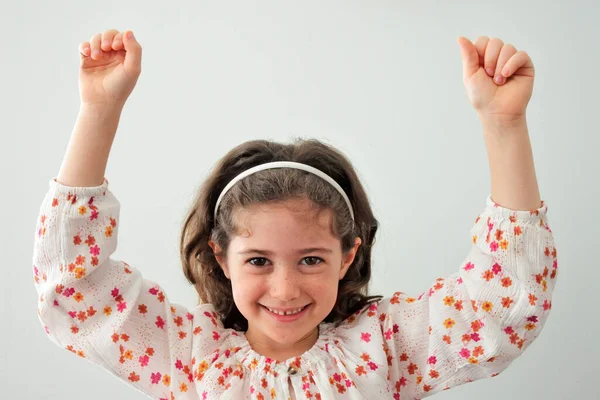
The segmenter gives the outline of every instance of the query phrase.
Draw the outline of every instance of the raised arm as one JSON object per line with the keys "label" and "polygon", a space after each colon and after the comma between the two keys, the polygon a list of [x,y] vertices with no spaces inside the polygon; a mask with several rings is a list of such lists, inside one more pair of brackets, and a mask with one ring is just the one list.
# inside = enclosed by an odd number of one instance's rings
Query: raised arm
{"label": "raised arm", "polygon": [[491,195],[487,200],[487,206],[477,219],[471,231],[472,248],[456,274],[436,281],[427,291],[414,299],[399,292],[380,305],[378,316],[390,355],[390,378],[396,394],[418,399],[467,382],[497,375],[525,350],[540,333],[550,313],[558,265],[553,233],[548,224],[546,205],[541,201],[525,116],[526,106],[532,94],[534,69],[528,54],[498,40],[481,37],[474,44],[464,38],[459,38],[463,62],[463,79],[470,99],[482,123],[491,174]]}
{"label": "raised arm", "polygon": [[[192,312],[179,305],[171,303],[161,286],[144,278],[138,269],[123,261],[112,258],[117,246],[120,204],[109,188],[104,173],[123,105],[137,78],[141,46],[133,39],[125,39],[124,50],[120,34],[108,31],[102,36],[111,40],[113,50],[94,60],[88,58],[89,50],[82,48],[82,70],[80,74],[80,86],[82,90],[82,107],[58,177],[50,181],[49,189],[41,205],[36,228],[33,259],[33,270],[38,299],[38,316],[50,339],[63,348],[102,367],[144,393],[160,399],[197,399],[194,383],[199,378],[194,368],[197,359],[192,357],[192,343],[195,342],[195,356],[210,355],[226,337],[215,312],[208,305],[199,307]],[[92,38],[92,48],[98,47],[101,38],[97,35]]]}

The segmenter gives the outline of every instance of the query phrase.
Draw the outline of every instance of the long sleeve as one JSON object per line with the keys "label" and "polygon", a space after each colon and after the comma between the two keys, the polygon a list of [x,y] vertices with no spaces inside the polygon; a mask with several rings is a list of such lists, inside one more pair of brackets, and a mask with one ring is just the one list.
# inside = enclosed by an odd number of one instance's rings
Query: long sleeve
{"label": "long sleeve", "polygon": [[188,399],[197,398],[194,382],[196,375],[193,354],[208,355],[216,349],[224,335],[216,314],[201,306],[192,313],[180,305],[170,303],[162,288],[154,282],[144,279],[139,270],[125,262],[111,258],[117,247],[120,204],[108,188],[108,180],[98,187],[67,187],[52,179],[42,204],[36,228],[33,259],[33,270],[35,285],[38,295],[38,312],[40,320],[51,340],[63,348],[100,366],[127,383],[153,398],[168,399]]}
{"label": "long sleeve", "polygon": [[396,397],[404,399],[422,398],[467,382],[494,376],[503,371],[515,358],[519,357],[539,334],[551,310],[551,297],[557,275],[557,254],[552,232],[547,223],[547,208],[545,204],[535,211],[514,211],[497,205],[488,196],[487,206],[477,219],[471,230],[472,248],[457,273],[444,279],[437,279],[429,290],[414,298],[399,292],[379,304],[378,313],[388,359],[390,384]]}

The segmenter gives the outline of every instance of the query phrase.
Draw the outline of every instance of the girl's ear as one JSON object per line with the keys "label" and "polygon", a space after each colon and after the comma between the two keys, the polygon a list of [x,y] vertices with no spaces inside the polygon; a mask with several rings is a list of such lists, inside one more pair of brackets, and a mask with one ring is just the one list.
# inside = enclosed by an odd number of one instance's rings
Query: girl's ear
{"label": "girl's ear", "polygon": [[222,250],[218,244],[211,240],[207,242],[212,249],[214,254],[217,261],[224,273],[227,278],[230,279],[230,277],[228,269],[225,258],[222,255]]}
{"label": "girl's ear", "polygon": [[348,269],[353,262],[360,246],[362,242],[360,238],[358,236],[355,240],[355,244],[353,248],[352,248],[344,255],[343,259],[343,263],[340,270],[339,280],[343,279]]}

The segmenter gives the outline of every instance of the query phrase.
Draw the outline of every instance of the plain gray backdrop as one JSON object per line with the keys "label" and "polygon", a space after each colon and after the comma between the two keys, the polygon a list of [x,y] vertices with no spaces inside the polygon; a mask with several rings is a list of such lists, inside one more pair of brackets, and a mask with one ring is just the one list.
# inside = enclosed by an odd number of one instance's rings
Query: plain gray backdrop
{"label": "plain gray backdrop", "polygon": [[243,141],[258,138],[288,141],[295,137],[315,137],[337,146],[352,159],[367,189],[381,226],[375,249],[372,292],[389,296],[396,290],[418,295],[437,278],[455,272],[471,246],[470,229],[490,190],[489,167],[480,124],[463,87],[458,35],[474,40],[481,35],[498,38],[528,52],[536,68],[534,92],[528,108],[528,122],[542,197],[549,207],[548,217],[556,239],[560,270],[550,317],[538,340],[500,376],[468,384],[437,395],[437,399],[599,399],[598,376],[599,296],[598,237],[600,70],[600,2],[594,1],[244,1],[93,1],[1,1],[0,30],[2,34],[0,164],[2,168],[0,245],[3,265],[0,280],[0,397],[4,399],[141,399],[146,397],[98,367],[50,343],[37,317],[37,298],[32,275],[32,248],[38,210],[51,178],[57,175],[79,108],[78,76],[80,43],[107,29],[133,30],[143,47],[142,75],[124,110],[106,173],[112,190],[122,203],[119,247],[114,256],[140,268],[146,277],[163,285],[170,300],[194,309],[197,297],[180,270],[178,239],[185,212],[205,174],[226,151]]}

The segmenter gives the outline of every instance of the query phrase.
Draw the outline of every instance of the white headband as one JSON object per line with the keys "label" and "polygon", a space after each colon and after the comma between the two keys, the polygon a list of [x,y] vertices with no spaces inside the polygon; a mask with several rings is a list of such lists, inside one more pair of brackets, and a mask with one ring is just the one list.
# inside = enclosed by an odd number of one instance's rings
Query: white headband
{"label": "white headband", "polygon": [[321,171],[311,166],[304,164],[295,162],[283,161],[278,162],[272,162],[259,165],[249,169],[241,173],[231,180],[222,191],[215,205],[214,218],[216,220],[219,204],[226,193],[240,180],[256,172],[268,169],[279,168],[290,168],[302,170],[309,172],[318,176],[330,183],[343,197],[347,205],[352,218],[354,221],[354,215],[350,200],[349,199],[344,191],[336,181],[328,175]]}

